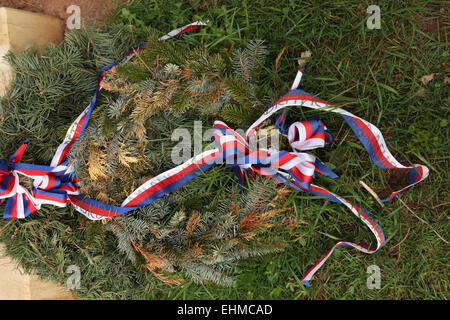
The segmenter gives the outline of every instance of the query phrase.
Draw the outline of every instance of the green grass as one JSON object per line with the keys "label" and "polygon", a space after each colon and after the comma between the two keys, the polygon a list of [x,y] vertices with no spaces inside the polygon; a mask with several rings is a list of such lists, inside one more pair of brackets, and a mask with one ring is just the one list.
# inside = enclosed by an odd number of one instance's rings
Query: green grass
{"label": "green grass", "polygon": [[[260,261],[238,266],[239,280],[235,288],[221,288],[213,285],[201,286],[188,282],[182,288],[169,289],[166,298],[173,299],[449,299],[448,246],[435,232],[448,240],[449,184],[449,105],[448,84],[444,84],[444,73],[449,72],[448,13],[439,10],[449,2],[417,1],[378,1],[381,11],[381,29],[369,30],[366,26],[368,1],[335,1],[331,4],[320,1],[170,1],[156,0],[152,1],[135,1],[115,13],[116,20],[125,24],[132,24],[137,34],[140,27],[150,25],[162,33],[195,20],[209,20],[208,26],[182,39],[193,44],[202,43],[217,49],[244,44],[251,39],[265,39],[270,54],[264,70],[260,76],[261,84],[267,91],[287,92],[296,72],[296,62],[302,51],[312,51],[300,88],[342,107],[378,126],[385,136],[389,149],[398,160],[425,164],[431,169],[428,180],[398,196],[415,214],[410,213],[397,198],[381,208],[359,184],[362,179],[379,193],[389,189],[382,170],[373,165],[351,130],[339,116],[326,114],[319,114],[336,140],[319,154],[321,159],[335,165],[340,178],[335,181],[321,179],[317,182],[369,210],[383,229],[388,243],[374,255],[366,255],[353,249],[338,249],[318,273],[310,288],[305,288],[300,281],[304,271],[324,254],[338,240],[375,242],[369,230],[342,206],[314,199],[303,193],[293,192],[290,199],[295,215],[308,223],[286,237],[289,244],[285,252]],[[366,289],[367,267],[373,263],[381,267],[381,289]],[[432,73],[440,73],[424,86],[419,78]],[[276,57],[285,46],[289,46],[280,61],[278,69],[274,68]],[[296,119],[315,112],[295,110]]]}

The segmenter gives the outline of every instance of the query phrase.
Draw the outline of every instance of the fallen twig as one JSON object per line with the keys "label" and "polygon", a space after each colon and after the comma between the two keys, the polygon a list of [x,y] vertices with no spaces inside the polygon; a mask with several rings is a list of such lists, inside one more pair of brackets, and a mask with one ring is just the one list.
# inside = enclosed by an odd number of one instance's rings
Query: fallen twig
{"label": "fallen twig", "polygon": [[361,180],[359,181],[362,186],[363,187],[373,196],[382,207],[384,207],[384,203],[382,202],[381,201],[377,194],[365,183]]}
{"label": "fallen twig", "polygon": [[396,247],[400,245],[405,241],[409,234],[410,230],[410,228],[408,228],[408,230],[404,238],[398,243],[392,247],[391,247],[389,251],[393,251],[395,248]]}
{"label": "fallen twig", "polygon": [[443,241],[447,244],[448,244],[448,241],[441,236],[429,223],[421,218],[411,209],[409,207],[400,197],[397,197],[397,198],[408,210],[409,211],[418,219],[422,222],[429,226],[432,231]]}
{"label": "fallen twig", "polygon": [[450,204],[450,202],[447,202],[443,203],[433,206],[432,209],[433,209],[443,206]]}

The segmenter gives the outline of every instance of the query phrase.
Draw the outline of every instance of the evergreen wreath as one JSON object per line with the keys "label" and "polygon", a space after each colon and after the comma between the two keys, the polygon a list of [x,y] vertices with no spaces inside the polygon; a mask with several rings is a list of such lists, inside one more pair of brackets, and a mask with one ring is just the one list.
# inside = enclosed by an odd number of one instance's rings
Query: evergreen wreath
{"label": "evergreen wreath", "polygon": [[[137,211],[100,222],[86,220],[70,207],[58,208],[47,206],[25,221],[9,221],[0,223],[0,241],[5,242],[8,254],[17,259],[26,270],[36,272],[44,277],[64,281],[65,266],[76,263],[92,281],[91,286],[80,293],[90,297],[109,291],[114,297],[131,293],[116,292],[121,285],[113,283],[116,277],[123,283],[151,283],[157,280],[169,285],[181,285],[186,275],[198,283],[213,282],[223,285],[233,285],[233,268],[237,261],[256,257],[283,250],[282,232],[268,233],[269,230],[296,227],[296,220],[285,215],[291,208],[281,208],[288,190],[274,188],[272,180],[257,178],[252,185],[252,190],[242,190],[234,183],[204,192],[209,181],[198,178],[195,184],[189,184]],[[133,61],[119,65],[108,72],[102,84],[104,90],[85,133],[75,143],[68,158],[81,182],[82,193],[103,202],[118,204],[138,185],[173,166],[169,160],[172,146],[170,135],[174,129],[193,120],[220,117],[237,126],[247,126],[265,103],[258,90],[256,74],[264,59],[266,51],[262,41],[251,41],[245,49],[212,53],[204,48],[191,48],[180,42],[159,42],[154,34],[149,34],[147,50],[138,53]],[[17,145],[27,137],[31,137],[31,151],[27,152],[25,161],[31,163],[48,162],[74,117],[87,102],[95,83],[96,70],[122,56],[133,40],[127,32],[112,28],[108,31],[85,30],[69,32],[61,43],[40,54],[28,52],[7,57],[16,74],[11,91],[0,100],[0,131],[4,138],[0,144],[0,154],[11,154]],[[207,173],[216,176],[221,168],[215,168]],[[104,276],[108,270],[115,270],[115,276]],[[228,181],[232,180],[232,173],[228,173]]]}

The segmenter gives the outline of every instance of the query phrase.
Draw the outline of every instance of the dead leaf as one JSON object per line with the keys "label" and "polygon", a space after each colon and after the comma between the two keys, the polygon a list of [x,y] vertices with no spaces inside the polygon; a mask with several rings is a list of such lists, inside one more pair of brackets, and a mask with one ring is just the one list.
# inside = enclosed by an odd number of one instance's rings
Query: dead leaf
{"label": "dead leaf", "polygon": [[195,230],[199,225],[201,220],[199,213],[196,211],[194,211],[190,217],[187,223],[186,230],[186,234],[187,238],[193,237],[192,236]]}
{"label": "dead leaf", "polygon": [[430,73],[432,74],[425,75],[420,78],[419,79],[420,82],[425,85],[431,81],[431,79],[432,81],[435,75],[439,75],[441,73]]}
{"label": "dead leaf", "polygon": [[312,55],[310,51],[309,50],[301,53],[301,58],[303,58],[298,60],[299,67],[303,67],[311,56]]}
{"label": "dead leaf", "polygon": [[382,207],[384,207],[384,203],[382,202],[381,201],[379,197],[371,187],[367,185],[364,181],[360,180],[359,183],[360,181],[361,186],[367,190],[375,199]]}
{"label": "dead leaf", "polygon": [[105,178],[109,178],[108,177],[104,170],[105,166],[104,157],[105,155],[99,151],[95,152],[90,152],[89,156],[88,165],[89,165],[88,170],[89,175],[91,179],[95,181],[99,178],[101,177]]}
{"label": "dead leaf", "polygon": [[179,286],[182,284],[183,280],[182,278],[172,278],[170,277],[175,271],[172,264],[165,256],[162,252],[162,250],[159,252],[150,252],[141,247],[134,242],[130,242],[136,250],[140,252],[147,262],[144,266],[149,271],[158,279],[170,286],[174,285]]}

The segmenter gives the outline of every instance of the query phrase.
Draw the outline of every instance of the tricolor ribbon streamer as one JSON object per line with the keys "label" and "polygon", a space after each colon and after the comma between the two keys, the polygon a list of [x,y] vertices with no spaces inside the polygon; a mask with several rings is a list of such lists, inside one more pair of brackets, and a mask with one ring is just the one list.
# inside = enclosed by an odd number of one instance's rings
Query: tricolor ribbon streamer
{"label": "tricolor ribbon streamer", "polygon": [[[294,188],[344,205],[371,230],[378,243],[374,247],[342,241],[334,245],[329,252],[305,273],[302,282],[308,286],[313,276],[337,248],[349,246],[371,255],[384,245],[386,240],[381,228],[369,213],[350,201],[312,183],[316,172],[335,179],[336,174],[310,154],[301,151],[323,147],[331,142],[331,137],[322,121],[316,118],[295,122],[285,129],[286,107],[291,106],[305,107],[322,111],[338,113],[344,118],[364,146],[373,162],[382,169],[410,169],[410,184],[398,191],[392,193],[385,201],[391,200],[399,193],[424,180],[429,175],[429,169],[422,164],[402,165],[392,156],[379,129],[372,124],[305,91],[297,89],[303,74],[303,69],[299,70],[289,91],[274,104],[254,123],[250,126],[243,137],[219,120],[214,123],[213,139],[218,147],[195,156],[184,163],[149,180],[136,189],[120,206],[114,206],[97,201],[80,194],[77,187],[77,180],[67,163],[66,157],[76,139],[84,132],[101,90],[101,82],[105,72],[120,62],[126,62],[133,58],[137,50],[144,49],[146,44],[142,44],[128,53],[126,57],[101,69],[98,76],[98,85],[91,103],[71,125],[63,142],[57,149],[50,166],[26,164],[20,162],[26,147],[26,141],[10,158],[8,166],[4,160],[0,160],[0,199],[7,198],[4,219],[23,218],[40,209],[42,204],[50,204],[63,207],[68,203],[72,204],[76,210],[92,220],[104,219],[131,211],[149,204],[175,189],[181,186],[213,166],[224,163],[229,167],[234,167],[238,180],[242,184],[245,172],[254,172],[277,180]],[[251,150],[251,138],[261,123],[281,110],[276,122],[276,127],[281,134],[287,137],[293,152],[264,149]],[[205,24],[201,22],[196,22],[170,32],[159,40],[168,40],[189,31],[195,30]],[[19,174],[34,179],[33,188],[30,194],[19,182]]]}

